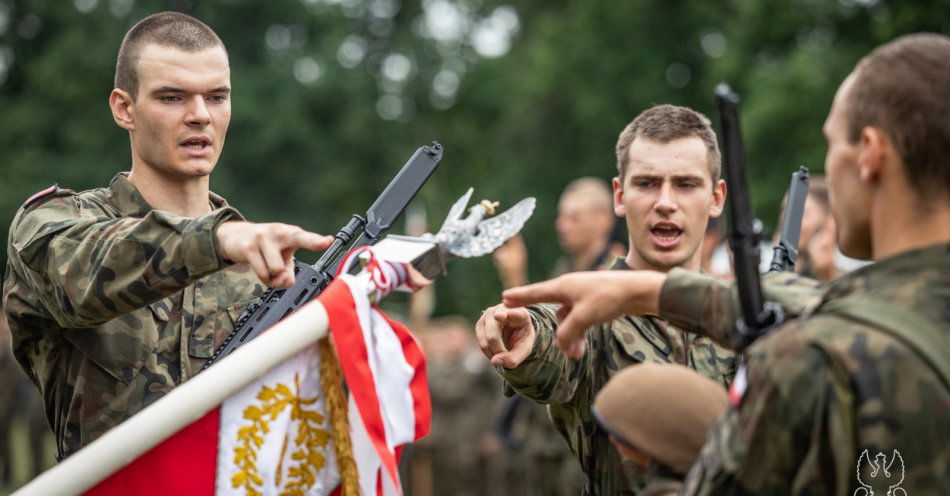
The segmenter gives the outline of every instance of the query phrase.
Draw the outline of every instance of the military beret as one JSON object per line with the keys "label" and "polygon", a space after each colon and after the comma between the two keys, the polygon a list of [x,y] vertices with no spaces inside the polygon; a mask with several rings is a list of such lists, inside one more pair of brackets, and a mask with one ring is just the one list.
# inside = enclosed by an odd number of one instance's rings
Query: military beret
{"label": "military beret", "polygon": [[681,365],[645,363],[628,367],[612,377],[597,395],[592,409],[595,418],[602,427],[619,441],[649,456],[675,472],[685,474],[693,464],[705,441],[710,424],[726,409],[728,402],[725,387]]}

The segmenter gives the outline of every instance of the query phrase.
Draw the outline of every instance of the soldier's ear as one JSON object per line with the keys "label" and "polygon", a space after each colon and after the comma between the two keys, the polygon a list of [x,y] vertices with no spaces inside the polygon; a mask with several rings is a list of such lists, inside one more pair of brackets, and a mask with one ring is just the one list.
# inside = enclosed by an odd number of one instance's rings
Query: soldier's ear
{"label": "soldier's ear", "polygon": [[612,179],[614,210],[615,215],[619,217],[625,217],[626,213],[625,206],[623,202],[623,186],[619,176]]}
{"label": "soldier's ear", "polygon": [[129,131],[134,130],[134,101],[130,94],[124,90],[118,88],[114,88],[111,93],[109,99],[109,104],[114,120],[118,126]]}
{"label": "soldier's ear", "polygon": [[882,130],[876,127],[868,126],[862,129],[860,139],[860,150],[858,159],[859,173],[860,180],[867,183],[876,181],[886,164],[892,156],[896,157],[893,146],[887,136]]}
{"label": "soldier's ear", "polygon": [[727,187],[725,181],[720,179],[713,185],[712,192],[712,201],[710,207],[709,216],[715,218],[720,216],[723,210],[727,192]]}

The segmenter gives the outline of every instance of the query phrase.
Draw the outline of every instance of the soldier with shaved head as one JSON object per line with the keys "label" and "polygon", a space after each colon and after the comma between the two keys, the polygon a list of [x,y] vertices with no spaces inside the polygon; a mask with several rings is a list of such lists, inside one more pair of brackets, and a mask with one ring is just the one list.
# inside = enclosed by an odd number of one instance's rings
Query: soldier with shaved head
{"label": "soldier with shaved head", "polygon": [[287,287],[294,283],[292,256],[297,248],[324,249],[332,239],[290,225],[249,223],[227,201],[209,191],[209,177],[220,157],[231,116],[231,87],[228,55],[220,38],[207,25],[183,13],[165,12],[146,17],[130,29],[120,46],[109,104],[115,123],[129,133],[131,149],[130,171],[118,173],[107,187],[78,192],[53,186],[26,200],[11,224],[2,304],[12,332],[14,354],[45,399],[46,415],[56,437],[59,459],[70,455],[195,375],[233,328],[240,311],[263,291],[263,284]]}

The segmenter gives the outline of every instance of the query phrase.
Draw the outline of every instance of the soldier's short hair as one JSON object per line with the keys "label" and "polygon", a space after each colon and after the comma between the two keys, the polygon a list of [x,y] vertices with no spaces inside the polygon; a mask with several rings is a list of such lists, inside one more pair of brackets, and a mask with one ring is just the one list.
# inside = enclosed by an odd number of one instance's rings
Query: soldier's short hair
{"label": "soldier's short hair", "polygon": [[928,199],[950,195],[950,165],[947,161],[950,154],[950,40],[948,36],[929,33],[919,33],[901,37],[876,49],[861,60],[852,73],[853,81],[846,102],[848,138],[852,144],[860,139],[862,129],[869,126],[881,129],[893,143],[906,167],[906,176],[911,184],[923,197]]}
{"label": "soldier's short hair", "polygon": [[119,49],[116,66],[114,83],[115,87],[126,91],[135,99],[138,93],[138,64],[141,53],[146,45],[151,44],[174,47],[187,52],[196,52],[218,46],[224,47],[223,43],[216,33],[204,23],[188,15],[177,12],[161,12],[144,18],[132,27],[126,34]]}
{"label": "soldier's short hair", "polygon": [[641,136],[652,141],[667,143],[677,139],[694,136],[699,137],[706,144],[709,170],[714,184],[719,180],[721,172],[721,157],[715,133],[708,118],[699,112],[685,107],[665,104],[652,107],[641,113],[626,126],[619,136],[616,149],[618,176],[622,181],[629,161],[629,149],[634,140]]}

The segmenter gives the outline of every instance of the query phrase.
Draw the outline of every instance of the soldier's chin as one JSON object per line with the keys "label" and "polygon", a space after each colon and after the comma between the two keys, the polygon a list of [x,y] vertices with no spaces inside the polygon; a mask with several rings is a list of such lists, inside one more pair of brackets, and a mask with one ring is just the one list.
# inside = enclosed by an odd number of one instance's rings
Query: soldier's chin
{"label": "soldier's chin", "polygon": [[188,174],[193,177],[202,177],[210,175],[216,165],[212,162],[213,163],[195,164],[189,164],[187,168]]}
{"label": "soldier's chin", "polygon": [[674,251],[668,251],[654,252],[651,257],[652,258],[651,263],[653,265],[658,269],[666,271],[684,264],[688,258],[683,255],[679,250]]}

